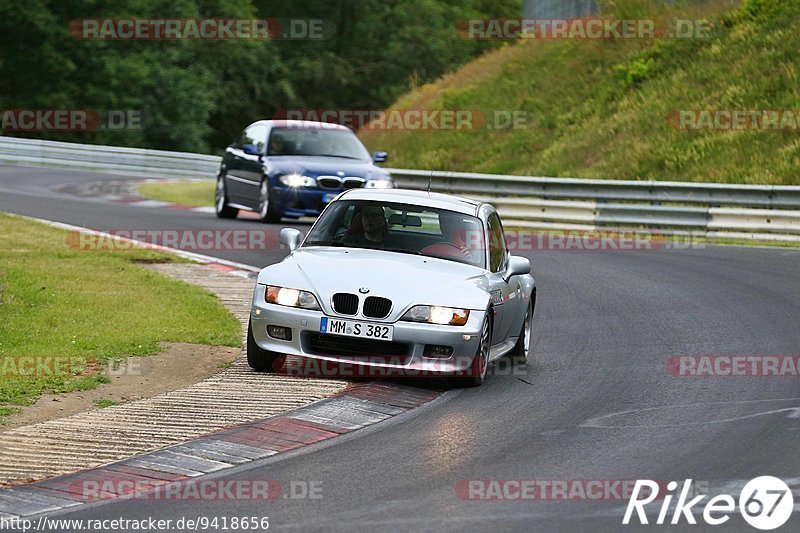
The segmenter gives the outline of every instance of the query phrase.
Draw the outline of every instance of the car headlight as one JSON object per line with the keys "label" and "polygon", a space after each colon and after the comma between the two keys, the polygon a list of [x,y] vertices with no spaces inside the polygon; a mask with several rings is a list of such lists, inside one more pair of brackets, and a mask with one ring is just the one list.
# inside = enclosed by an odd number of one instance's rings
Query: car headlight
{"label": "car headlight", "polygon": [[378,188],[380,189],[393,188],[393,181],[390,179],[371,179],[366,181],[365,188]]}
{"label": "car headlight", "polygon": [[303,309],[320,310],[316,297],[310,292],[296,289],[266,285],[265,298],[267,302],[285,306],[303,308]]}
{"label": "car headlight", "polygon": [[316,182],[313,178],[296,173],[290,173],[292,174],[281,175],[278,180],[283,184],[289,187],[312,187],[316,186]]}
{"label": "car headlight", "polygon": [[406,312],[401,319],[405,321],[422,322],[444,325],[454,325],[461,326],[466,324],[469,314],[469,310],[463,309],[437,306],[419,305],[413,307]]}

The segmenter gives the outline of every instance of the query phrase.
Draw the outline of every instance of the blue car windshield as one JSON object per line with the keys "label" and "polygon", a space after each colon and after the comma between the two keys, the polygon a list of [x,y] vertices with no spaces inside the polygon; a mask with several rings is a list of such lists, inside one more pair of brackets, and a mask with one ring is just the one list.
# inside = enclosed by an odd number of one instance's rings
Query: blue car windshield
{"label": "blue car windshield", "polygon": [[451,211],[400,203],[357,200],[340,200],[330,205],[318,219],[304,242],[303,247],[328,246],[375,249],[401,253],[430,256],[485,268],[486,242],[482,221],[476,217]]}
{"label": "blue car windshield", "polygon": [[272,129],[268,143],[268,155],[273,156],[283,155],[304,156],[319,156],[338,157],[361,160],[371,160],[370,154],[353,132],[348,130],[317,128],[286,127]]}

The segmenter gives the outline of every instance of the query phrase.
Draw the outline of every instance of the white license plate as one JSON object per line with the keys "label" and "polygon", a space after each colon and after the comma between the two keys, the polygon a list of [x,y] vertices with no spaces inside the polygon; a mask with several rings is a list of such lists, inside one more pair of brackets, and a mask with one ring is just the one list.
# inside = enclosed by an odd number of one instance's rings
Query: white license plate
{"label": "white license plate", "polygon": [[330,334],[390,341],[393,339],[393,325],[388,325],[374,324],[355,321],[344,320],[321,317],[319,332]]}
{"label": "white license plate", "polygon": [[324,195],[323,200],[324,203],[328,203],[334,199],[338,194],[339,193],[328,193]]}

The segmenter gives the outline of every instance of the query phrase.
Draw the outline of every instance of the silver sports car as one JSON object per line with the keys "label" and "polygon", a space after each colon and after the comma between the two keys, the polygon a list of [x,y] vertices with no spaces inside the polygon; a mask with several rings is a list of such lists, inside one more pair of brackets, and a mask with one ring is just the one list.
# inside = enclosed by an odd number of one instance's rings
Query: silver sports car
{"label": "silver sports car", "polygon": [[528,359],[536,291],[529,260],[509,254],[500,217],[492,205],[441,194],[407,190],[352,189],[340,194],[323,211],[304,239],[297,229],[283,228],[279,239],[291,252],[282,262],[264,268],[258,276],[252,303],[246,353],[251,367],[260,371],[279,371],[285,363],[285,354],[300,356],[299,361],[339,367],[340,375],[447,376],[463,386],[478,386],[485,380],[488,363],[508,353],[517,361]]}

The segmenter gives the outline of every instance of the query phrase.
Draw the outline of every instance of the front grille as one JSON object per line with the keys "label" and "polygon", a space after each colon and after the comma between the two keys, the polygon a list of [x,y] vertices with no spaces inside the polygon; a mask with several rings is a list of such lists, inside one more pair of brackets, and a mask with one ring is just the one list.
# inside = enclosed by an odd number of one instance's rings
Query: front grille
{"label": "front grille", "polygon": [[335,293],[332,299],[334,311],[340,314],[347,315],[355,315],[357,311],[359,301],[357,295],[348,293]]}
{"label": "front grille", "polygon": [[342,181],[339,177],[333,176],[320,176],[316,179],[320,187],[326,189],[338,189],[341,187]]}
{"label": "front grille", "polygon": [[304,332],[305,350],[316,355],[345,356],[359,356],[375,358],[393,358],[391,363],[406,364],[410,348],[409,344],[391,341],[381,341],[377,340],[333,335],[314,332]]}
{"label": "front grille", "polygon": [[377,318],[385,318],[390,312],[392,305],[391,300],[380,297],[371,296],[366,298],[363,310],[363,315],[368,317]]}
{"label": "front grille", "polygon": [[351,177],[343,178],[342,185],[344,189],[360,188],[364,186],[365,181],[363,178]]}

